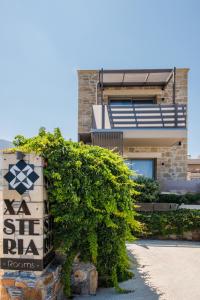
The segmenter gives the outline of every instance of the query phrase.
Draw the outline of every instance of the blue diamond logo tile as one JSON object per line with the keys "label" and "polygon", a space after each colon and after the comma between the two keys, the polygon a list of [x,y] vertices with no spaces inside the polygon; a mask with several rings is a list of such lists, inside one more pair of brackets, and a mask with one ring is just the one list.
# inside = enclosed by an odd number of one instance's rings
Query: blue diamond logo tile
{"label": "blue diamond logo tile", "polygon": [[16,190],[19,194],[23,194],[25,191],[33,189],[33,185],[38,178],[39,178],[38,174],[34,171],[34,165],[32,164],[28,164],[23,160],[19,160],[16,165],[9,165],[9,170],[7,174],[4,177],[7,181],[9,185],[9,189],[12,190]]}
{"label": "blue diamond logo tile", "polygon": [[9,172],[3,177],[9,182],[10,182],[16,177],[10,172]]}
{"label": "blue diamond logo tile", "polygon": [[18,193],[22,195],[23,194],[24,194],[27,189],[25,185],[22,183],[21,183],[15,188]]}
{"label": "blue diamond logo tile", "polygon": [[34,171],[26,177],[28,177],[28,179],[29,179],[34,183],[39,177]]}
{"label": "blue diamond logo tile", "polygon": [[27,165],[25,161],[24,160],[20,160],[16,165],[20,170],[23,170]]}

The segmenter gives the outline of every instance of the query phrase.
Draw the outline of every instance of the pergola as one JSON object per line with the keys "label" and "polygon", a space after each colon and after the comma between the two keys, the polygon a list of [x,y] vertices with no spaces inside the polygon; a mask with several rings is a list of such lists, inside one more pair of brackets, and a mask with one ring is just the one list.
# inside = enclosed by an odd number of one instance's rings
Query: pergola
{"label": "pergola", "polygon": [[168,69],[145,69],[111,70],[105,70],[102,68],[99,72],[99,86],[101,90],[103,98],[103,91],[104,87],[116,87],[139,86],[137,87],[144,86],[160,86],[164,90],[168,84],[173,77],[173,101],[175,104],[175,86],[176,68]]}

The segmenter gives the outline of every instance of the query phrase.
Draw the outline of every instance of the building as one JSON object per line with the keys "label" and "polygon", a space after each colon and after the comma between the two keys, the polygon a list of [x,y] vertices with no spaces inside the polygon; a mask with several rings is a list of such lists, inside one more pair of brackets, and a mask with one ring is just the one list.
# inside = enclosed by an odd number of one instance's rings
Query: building
{"label": "building", "polygon": [[188,180],[192,180],[196,179],[200,180],[200,157],[198,158],[188,158]]}
{"label": "building", "polygon": [[187,94],[188,72],[188,68],[174,68],[172,69],[154,69],[132,70],[78,70],[78,101],[79,105],[78,114],[78,129],[79,141],[90,144],[108,148],[118,152],[127,160],[128,165],[138,173],[161,181],[166,180],[187,180],[187,106],[188,98]]}

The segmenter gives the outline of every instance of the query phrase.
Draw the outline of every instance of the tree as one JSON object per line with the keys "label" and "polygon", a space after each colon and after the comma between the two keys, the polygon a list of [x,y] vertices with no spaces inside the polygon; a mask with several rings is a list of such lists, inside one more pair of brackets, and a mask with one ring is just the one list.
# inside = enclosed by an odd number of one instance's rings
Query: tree
{"label": "tree", "polygon": [[99,273],[100,282],[107,285],[113,284],[119,290],[118,281],[126,278],[130,275],[128,271],[129,266],[125,243],[127,240],[132,239],[131,231],[135,230],[139,227],[139,223],[134,219],[135,214],[133,202],[134,195],[136,194],[134,181],[131,178],[132,173],[125,164],[120,156],[109,150],[101,148],[97,146],[91,146],[64,140],[59,129],[55,129],[53,133],[46,132],[44,128],[39,131],[39,135],[32,138],[27,138],[20,136],[15,137],[14,144],[18,147],[15,149],[25,152],[34,152],[42,156],[45,160],[47,165],[44,172],[49,184],[48,192],[52,216],[54,216],[55,226],[56,247],[61,251],[66,254],[66,262],[64,266],[66,293],[69,294],[70,278],[71,267],[75,256],[79,253],[80,257],[83,261],[90,261],[95,264]]}

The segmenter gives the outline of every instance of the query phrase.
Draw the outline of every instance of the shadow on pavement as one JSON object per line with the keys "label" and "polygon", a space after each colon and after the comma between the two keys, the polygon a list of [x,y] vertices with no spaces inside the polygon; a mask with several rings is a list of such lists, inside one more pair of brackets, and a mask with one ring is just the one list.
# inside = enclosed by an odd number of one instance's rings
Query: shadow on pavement
{"label": "shadow on pavement", "polygon": [[148,285],[148,274],[143,272],[142,271],[142,266],[139,265],[136,259],[130,251],[128,251],[128,253],[131,263],[131,269],[135,275],[133,279],[120,283],[121,287],[127,290],[133,290],[133,292],[125,294],[119,294],[116,292],[114,288],[102,288],[98,289],[96,296],[77,296],[73,299],[78,300],[93,300],[91,299],[98,300],[152,300],[156,300],[160,299],[161,293],[160,293],[155,289],[157,288],[153,288]]}

